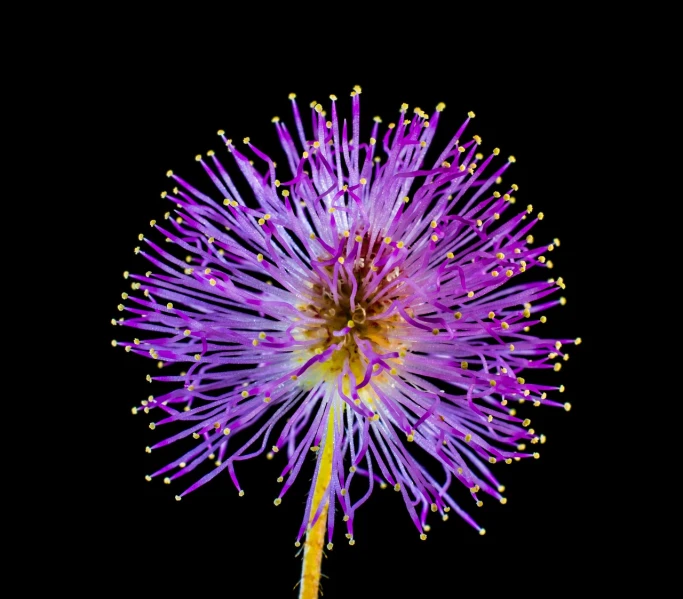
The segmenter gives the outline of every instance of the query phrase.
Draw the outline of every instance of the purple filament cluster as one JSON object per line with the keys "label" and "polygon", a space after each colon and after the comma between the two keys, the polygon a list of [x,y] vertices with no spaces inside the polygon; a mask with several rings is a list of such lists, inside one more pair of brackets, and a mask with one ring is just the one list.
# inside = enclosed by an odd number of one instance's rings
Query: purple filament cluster
{"label": "purple filament cluster", "polygon": [[[147,478],[189,479],[178,500],[226,470],[241,495],[236,463],[261,455],[285,454],[277,505],[315,451],[318,458],[298,540],[329,501],[327,533],[331,542],[336,515],[343,515],[348,537],[353,542],[354,514],[376,487],[390,485],[402,495],[409,514],[424,539],[428,513],[454,511],[483,534],[483,530],[452,496],[455,481],[465,486],[477,506],[483,493],[505,502],[489,464],[539,456],[526,445],[545,441],[513,409],[519,403],[570,407],[549,397],[564,388],[527,382],[522,375],[537,369],[560,369],[564,346],[579,340],[540,338],[529,331],[546,318],[540,314],[564,300],[549,296],[565,286],[562,279],[531,282],[515,278],[529,269],[549,266],[544,254],[556,244],[535,246],[530,231],[543,214],[515,207],[516,185],[501,187],[501,177],[515,159],[502,160],[496,148],[486,157],[478,151],[482,139],[465,135],[472,113],[432,163],[425,164],[443,105],[431,114],[402,105],[398,122],[383,127],[378,116],[367,139],[360,132],[360,87],[351,94],[352,119],[340,123],[333,95],[329,116],[320,104],[312,103],[308,130],[292,93],[293,129],[276,118],[273,123],[284,153],[284,169],[247,139],[241,149],[219,132],[230,159],[230,172],[213,152],[197,159],[213,185],[212,193],[201,191],[169,170],[174,189],[162,195],[175,206],[162,223],[151,223],[161,242],[141,235],[144,246],[135,250],[152,264],[148,273],[127,275],[133,283],[116,325],[141,331],[139,338],[115,342],[129,351],[153,358],[165,367],[148,380],[171,388],[144,401],[141,409],[155,417],[151,429],[178,422],[173,434],[148,449],[155,450],[189,437],[195,439],[190,449]],[[249,195],[244,198],[233,181],[238,170],[248,185]],[[319,504],[313,505],[314,488],[326,487]],[[331,442],[331,466],[321,464]],[[318,479],[321,470],[331,471],[330,481]]]}

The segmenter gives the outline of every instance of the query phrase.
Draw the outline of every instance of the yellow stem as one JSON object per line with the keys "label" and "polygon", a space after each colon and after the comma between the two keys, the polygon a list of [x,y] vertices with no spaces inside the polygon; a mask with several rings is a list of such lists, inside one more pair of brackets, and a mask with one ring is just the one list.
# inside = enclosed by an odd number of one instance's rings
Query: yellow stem
{"label": "yellow stem", "polygon": [[[310,521],[304,545],[304,551],[301,582],[299,599],[318,599],[323,551],[329,502],[325,502],[317,521],[311,526]],[[328,487],[331,479],[334,438],[334,415],[331,408],[327,427],[325,445],[314,490],[311,518],[313,518],[324,493]]]}

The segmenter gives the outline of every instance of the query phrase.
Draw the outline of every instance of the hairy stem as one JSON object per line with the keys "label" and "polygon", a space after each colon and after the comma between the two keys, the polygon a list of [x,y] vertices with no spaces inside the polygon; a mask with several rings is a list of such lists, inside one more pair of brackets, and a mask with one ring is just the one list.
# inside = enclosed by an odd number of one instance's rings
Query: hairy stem
{"label": "hairy stem", "polygon": [[[299,599],[318,599],[323,549],[329,502],[325,502],[316,523],[309,522],[304,548],[303,565]],[[311,518],[313,518],[323,496],[329,485],[331,479],[334,436],[334,413],[331,409],[327,427],[325,445],[314,490]]]}

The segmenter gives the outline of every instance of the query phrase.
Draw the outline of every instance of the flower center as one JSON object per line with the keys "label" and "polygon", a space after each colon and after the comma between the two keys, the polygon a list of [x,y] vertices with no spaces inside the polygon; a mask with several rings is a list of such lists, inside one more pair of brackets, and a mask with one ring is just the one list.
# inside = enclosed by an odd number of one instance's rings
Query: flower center
{"label": "flower center", "polygon": [[304,362],[314,356],[319,356],[320,360],[308,369],[311,381],[323,379],[328,381],[344,375],[342,384],[345,388],[348,384],[348,375],[352,373],[358,385],[365,377],[370,367],[373,376],[382,377],[382,366],[377,362],[381,355],[391,362],[397,361],[396,353],[404,346],[395,339],[394,328],[404,321],[396,310],[391,310],[392,303],[401,298],[401,282],[396,280],[400,273],[396,255],[392,263],[392,248],[387,247],[388,252],[377,243],[372,249],[363,243],[364,252],[359,257],[330,265],[328,259],[320,269],[321,276],[311,287],[311,303],[300,307],[305,324],[298,329],[300,339],[312,342],[299,360]]}

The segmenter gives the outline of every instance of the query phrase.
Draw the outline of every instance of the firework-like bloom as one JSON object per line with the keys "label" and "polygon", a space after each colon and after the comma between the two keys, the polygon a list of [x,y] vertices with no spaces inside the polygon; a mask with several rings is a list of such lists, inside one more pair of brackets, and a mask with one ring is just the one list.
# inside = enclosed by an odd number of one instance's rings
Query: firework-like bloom
{"label": "firework-like bloom", "polygon": [[[246,138],[240,146],[218,132],[233,165],[232,175],[213,152],[197,158],[214,188],[203,192],[169,170],[173,190],[163,194],[175,206],[162,223],[151,222],[161,241],[140,236],[144,244],[135,250],[152,264],[147,274],[130,274],[134,290],[119,307],[124,316],[113,323],[140,330],[140,338],[117,342],[128,350],[180,368],[173,374],[147,378],[171,388],[142,402],[146,412],[155,417],[152,429],[179,422],[172,435],[147,450],[152,451],[191,436],[195,445],[149,478],[188,479],[178,500],[225,470],[242,496],[237,463],[261,455],[284,455],[277,506],[315,451],[317,460],[297,542],[316,526],[320,545],[326,533],[330,549],[337,515],[342,516],[348,539],[353,543],[354,515],[376,487],[389,485],[402,495],[410,517],[424,539],[428,514],[455,511],[483,535],[484,531],[453,497],[454,486],[464,485],[476,507],[485,493],[504,503],[503,490],[488,465],[539,456],[531,446],[545,439],[514,413],[515,403],[570,407],[556,399],[563,388],[524,380],[533,369],[559,369],[564,346],[579,340],[538,338],[535,333],[545,310],[564,301],[551,295],[564,286],[563,279],[517,282],[525,271],[549,266],[544,255],[553,245],[535,246],[530,230],[544,215],[515,207],[516,185],[501,187],[501,177],[515,159],[480,153],[481,138],[466,135],[472,112],[438,156],[425,161],[444,104],[431,114],[402,105],[398,122],[384,127],[377,116],[369,137],[360,133],[360,88],[355,88],[350,123],[339,120],[334,95],[327,115],[321,104],[311,104],[310,128],[306,128],[292,93],[293,127],[272,119],[286,159],[281,167]],[[238,169],[248,185],[248,195],[241,193],[232,178]]]}

